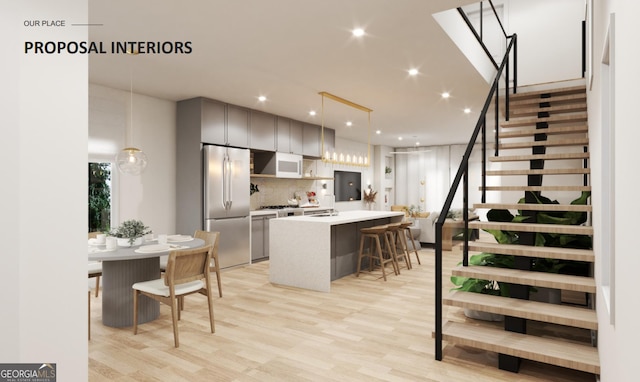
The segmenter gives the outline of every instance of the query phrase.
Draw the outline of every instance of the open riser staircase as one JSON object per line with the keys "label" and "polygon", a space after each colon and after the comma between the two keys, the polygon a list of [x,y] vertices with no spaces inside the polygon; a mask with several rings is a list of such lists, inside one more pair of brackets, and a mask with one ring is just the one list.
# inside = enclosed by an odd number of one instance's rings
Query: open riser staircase
{"label": "open riser staircase", "polygon": [[[588,135],[586,96],[585,85],[530,91],[519,89],[519,93],[511,96],[509,121],[502,121],[499,133],[498,155],[488,159],[510,169],[487,171],[487,177],[500,177],[500,182],[487,182],[502,185],[486,187],[487,192],[507,192],[520,191],[525,203],[518,203],[517,197],[512,203],[485,203],[472,205],[476,209],[502,209],[530,217],[524,222],[470,221],[469,229],[510,231],[519,232],[519,244],[490,243],[486,241],[469,241],[469,254],[488,253],[515,256],[515,269],[480,266],[460,266],[453,270],[454,276],[496,281],[509,284],[510,297],[460,291],[444,292],[443,304],[451,306],[504,315],[504,324],[500,326],[468,318],[463,322],[444,322],[442,339],[447,342],[499,353],[499,367],[516,372],[522,358],[596,374],[600,372],[598,352],[593,339],[598,327],[594,301],[596,288],[593,276],[594,252],[588,249],[535,246],[535,233],[543,233],[594,236],[590,221],[591,210],[590,197],[586,205],[558,204],[539,204],[535,198],[539,195],[567,195],[568,200],[576,199],[584,191],[589,192]],[[537,258],[556,259],[578,263],[587,269],[587,273],[575,275],[531,271],[532,260]],[[549,288],[584,297],[585,304],[550,303],[528,300],[531,288]],[[545,224],[537,222],[539,212],[553,213],[565,211],[587,213],[587,222],[579,225]],[[548,331],[542,336],[535,327],[555,325],[562,329]],[[570,333],[565,339],[548,333]],[[523,179],[521,185],[513,179]],[[496,200],[508,200],[504,196]]]}

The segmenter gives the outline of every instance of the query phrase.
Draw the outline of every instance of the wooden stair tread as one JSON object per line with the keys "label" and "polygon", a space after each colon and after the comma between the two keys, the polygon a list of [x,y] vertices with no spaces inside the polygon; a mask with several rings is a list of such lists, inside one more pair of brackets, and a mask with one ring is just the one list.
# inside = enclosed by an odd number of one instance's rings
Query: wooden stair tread
{"label": "wooden stair tread", "polygon": [[592,205],[577,205],[555,204],[539,204],[517,203],[513,204],[501,203],[480,203],[472,205],[474,209],[497,209],[518,210],[541,211],[567,211],[588,212],[592,211]]}
{"label": "wooden stair tread", "polygon": [[443,327],[443,339],[458,344],[476,348],[520,357],[531,360],[596,374],[600,374],[600,367],[598,349],[591,346],[539,337],[529,336],[522,334],[491,328],[452,322],[447,322]]}
{"label": "wooden stair tread", "polygon": [[491,162],[512,162],[519,161],[542,160],[560,160],[583,159],[589,159],[589,152],[576,152],[574,153],[544,154],[521,155],[503,156],[498,156],[490,157],[489,160]]}
{"label": "wooden stair tread", "polygon": [[537,118],[513,118],[508,121],[503,121],[500,125],[504,128],[514,127],[529,126],[535,126],[538,122],[559,123],[582,122],[587,121],[588,117],[587,112],[582,112],[578,113],[565,115],[554,115],[549,117]]}
{"label": "wooden stair tread", "polygon": [[503,315],[580,328],[594,330],[598,329],[596,312],[590,309],[572,306],[511,298],[471,292],[457,291],[451,291],[448,297],[443,298],[443,304],[453,306]]}
{"label": "wooden stair tread", "polygon": [[532,105],[538,105],[541,103],[548,103],[552,105],[560,103],[567,103],[579,101],[586,100],[586,92],[584,93],[579,93],[563,95],[553,95],[547,98],[533,97],[516,100],[513,100],[510,95],[510,109],[514,108],[518,109],[522,107],[528,107]]}
{"label": "wooden stair tread", "polygon": [[[545,112],[550,113],[550,115],[561,113],[576,112],[582,112],[587,110],[587,106],[586,102],[577,102],[575,103],[570,103],[562,105],[543,107],[531,107],[525,108],[523,107],[512,109],[510,104],[510,117],[514,118],[533,115],[537,116],[538,113]],[[545,102],[543,99],[541,102]]]}
{"label": "wooden stair tread", "polygon": [[587,226],[566,225],[554,224],[526,223],[497,222],[477,221],[471,221],[467,224],[469,228],[478,229],[488,229],[509,231],[526,232],[552,233],[561,234],[586,235],[593,235],[593,226]]}
{"label": "wooden stair tread", "polygon": [[452,274],[456,276],[498,281],[516,284],[550,288],[555,289],[569,290],[579,292],[592,293],[596,292],[595,280],[593,278],[544,272],[529,271],[523,270],[483,266],[470,266],[464,267],[463,265],[453,269]]}
{"label": "wooden stair tread", "polygon": [[555,247],[530,246],[514,244],[509,244],[489,243],[477,241],[469,241],[469,250],[472,251],[519,256],[556,259],[576,261],[591,262],[595,262],[595,256],[593,250]]}
{"label": "wooden stair tread", "polygon": [[[484,188],[487,191],[544,191],[542,192],[549,191],[591,191],[591,186],[488,186]],[[481,192],[482,188],[480,185],[479,189]]]}
{"label": "wooden stair tread", "polygon": [[511,100],[518,101],[524,99],[538,98],[539,99],[546,99],[539,96],[543,94],[558,95],[564,95],[580,93],[580,94],[585,93],[586,95],[586,85],[579,85],[577,86],[565,87],[546,89],[534,90],[530,91],[526,91],[515,94],[510,94],[509,96]]}
{"label": "wooden stair tread", "polygon": [[569,168],[567,169],[537,169],[529,170],[531,169],[511,170],[496,170],[486,171],[486,176],[497,176],[520,175],[553,175],[576,174],[590,174],[590,168]]}
{"label": "wooden stair tread", "polygon": [[588,133],[588,125],[585,123],[582,124],[573,125],[571,126],[551,127],[544,129],[538,129],[532,128],[520,129],[516,130],[514,129],[510,129],[506,131],[500,131],[499,137],[500,139],[507,138],[517,138],[524,137],[533,136],[537,134],[556,135],[563,134],[569,134]]}
{"label": "wooden stair tread", "polygon": [[510,143],[500,143],[498,147],[500,150],[527,148],[539,146],[549,147],[568,146],[586,146],[590,143],[588,138],[580,138],[578,139],[561,139],[538,141],[530,141]]}

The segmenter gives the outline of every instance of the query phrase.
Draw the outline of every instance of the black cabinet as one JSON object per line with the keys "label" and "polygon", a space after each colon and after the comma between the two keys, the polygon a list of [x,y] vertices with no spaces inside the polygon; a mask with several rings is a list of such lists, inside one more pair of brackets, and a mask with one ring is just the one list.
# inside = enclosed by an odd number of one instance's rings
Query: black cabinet
{"label": "black cabinet", "polygon": [[268,151],[276,151],[276,140],[278,136],[276,133],[276,117],[275,115],[253,110],[251,111],[250,128],[250,148],[252,149]]}

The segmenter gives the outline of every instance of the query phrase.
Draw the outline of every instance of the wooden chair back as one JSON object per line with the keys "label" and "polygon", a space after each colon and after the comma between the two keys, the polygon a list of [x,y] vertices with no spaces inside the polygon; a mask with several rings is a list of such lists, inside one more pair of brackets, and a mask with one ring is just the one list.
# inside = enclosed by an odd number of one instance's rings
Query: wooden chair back
{"label": "wooden chair back", "polygon": [[101,233],[97,231],[93,231],[95,232],[89,232],[88,235],[88,239],[92,239],[93,237],[93,239],[97,238],[97,235]]}
{"label": "wooden chair back", "polygon": [[219,240],[220,232],[212,232],[200,230],[196,230],[194,234],[194,238],[203,239],[206,245],[211,245],[213,248],[213,254],[217,253],[219,244]]}
{"label": "wooden chair back", "polygon": [[199,248],[179,250],[170,252],[165,275],[165,285],[170,287],[181,284],[197,280],[208,279],[209,277],[211,256],[213,248],[210,244]]}

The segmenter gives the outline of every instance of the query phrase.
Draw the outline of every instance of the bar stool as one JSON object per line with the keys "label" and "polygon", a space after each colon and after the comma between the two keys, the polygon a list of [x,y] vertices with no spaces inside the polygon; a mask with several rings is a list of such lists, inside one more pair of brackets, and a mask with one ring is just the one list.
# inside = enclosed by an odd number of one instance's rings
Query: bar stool
{"label": "bar stool", "polygon": [[[369,272],[373,271],[373,266],[376,259],[379,263],[381,268],[384,281],[387,281],[386,272],[385,268],[387,263],[391,263],[395,274],[398,275],[399,273],[394,257],[390,256],[386,258],[383,255],[383,249],[380,241],[380,237],[383,236],[385,241],[385,247],[389,250],[391,249],[391,245],[386,235],[387,230],[387,226],[374,226],[376,227],[361,228],[360,248],[357,263],[357,270],[356,277],[358,277],[361,270],[362,258],[366,257],[369,261]],[[364,244],[367,239],[369,239],[369,245],[367,251],[365,252]]]}
{"label": "bar stool", "polygon": [[411,269],[411,265],[407,250],[406,249],[406,242],[401,235],[404,235],[404,229],[401,230],[401,223],[392,223],[387,225],[387,229],[386,234],[391,245],[391,250],[390,255],[394,260],[398,269],[398,273],[400,275],[399,260],[403,260],[407,269]]}
{"label": "bar stool", "polygon": [[412,251],[415,253],[419,266],[421,263],[416,245],[410,228],[413,224],[412,222],[408,221],[406,222],[402,222],[401,225],[401,230],[403,230],[405,234],[404,236],[405,242],[405,246],[407,250],[407,254],[410,255],[407,241],[406,240],[407,236],[409,238],[411,243],[412,243]]}

